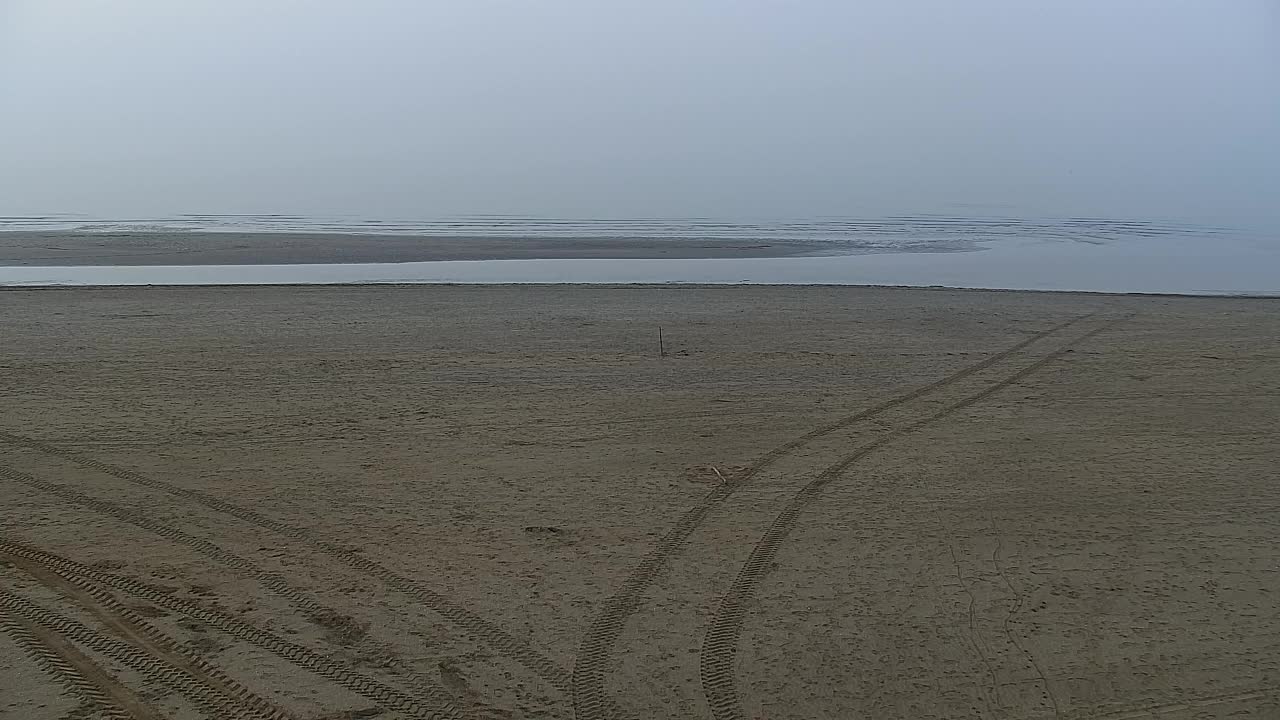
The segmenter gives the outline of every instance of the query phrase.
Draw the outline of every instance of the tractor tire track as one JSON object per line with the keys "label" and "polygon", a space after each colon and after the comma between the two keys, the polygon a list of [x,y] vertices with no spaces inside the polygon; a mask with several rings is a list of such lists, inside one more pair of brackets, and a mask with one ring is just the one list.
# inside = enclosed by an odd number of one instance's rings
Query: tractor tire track
{"label": "tractor tire track", "polygon": [[132,669],[151,681],[168,687],[184,696],[210,717],[242,717],[243,707],[228,697],[189,674],[163,662],[128,643],[118,640],[73,620],[61,616],[16,594],[0,588],[0,607],[33,623],[93,650]]}
{"label": "tractor tire track", "polygon": [[460,629],[470,636],[523,666],[567,696],[571,693],[570,675],[565,669],[537,651],[525,641],[515,637],[463,606],[456,603],[418,581],[405,577],[353,551],[317,538],[300,529],[227,501],[74,453],[34,440],[0,431],[0,440],[55,456],[139,486],[155,489],[274,532],[303,544],[354,569],[379,580],[387,587],[413,599]]}
{"label": "tractor tire track", "polygon": [[825,469],[791,498],[754,547],[749,558],[722,599],[704,638],[700,655],[700,673],[704,694],[716,720],[746,720],[747,716],[737,695],[734,666],[747,605],[752,599],[759,583],[767,573],[782,543],[791,532],[801,513],[818,498],[828,485],[839,478],[850,466],[887,445],[990,397],[1040,370],[1078,345],[1109,329],[1113,321],[1075,338],[1048,354],[1002,380],[939,411],[894,430],[851,453]]}
{"label": "tractor tire track", "polygon": [[288,715],[225,674],[221,668],[211,664],[183,646],[179,646],[148,623],[137,613],[122,604],[110,593],[97,588],[91,591],[85,590],[30,559],[9,553],[0,547],[0,561],[8,562],[43,585],[60,593],[94,616],[97,621],[119,637],[163,662],[192,677],[235,704],[235,717],[260,720],[291,720]]}
{"label": "tractor tire track", "polygon": [[[148,519],[144,514],[110,502],[82,494],[67,486],[49,482],[7,467],[0,466],[0,477],[32,487],[146,530],[166,539],[191,548],[203,555],[248,575],[310,617],[329,617],[340,613],[316,602],[292,586],[281,576],[262,570],[253,562],[229,552],[210,542]],[[423,698],[430,701],[436,709],[447,717],[461,717],[453,702],[453,698],[442,688],[416,677],[406,679]]]}
{"label": "tractor tire track", "polygon": [[462,717],[456,710],[439,708],[434,702],[427,702],[374,679],[362,675],[326,656],[290,642],[238,619],[171,595],[138,581],[110,574],[0,536],[0,551],[38,563],[96,598],[101,598],[106,594],[96,583],[107,586],[209,625],[232,637],[250,643],[287,661],[295,666],[331,681],[375,703],[385,710],[393,710],[426,720]]}
{"label": "tractor tire track", "polygon": [[101,714],[110,720],[160,720],[159,716],[151,712],[126,689],[69,643],[4,606],[0,606],[0,631],[7,633],[41,670],[57,679],[66,691],[79,701],[81,710],[88,709]]}
{"label": "tractor tire track", "polygon": [[644,595],[650,586],[663,572],[669,560],[683,549],[689,538],[712,510],[724,502],[756,475],[789,454],[822,437],[843,428],[871,419],[892,409],[937,391],[990,367],[1035,343],[1095,315],[1090,312],[1036,333],[1009,347],[939,380],[812,430],[767,452],[731,480],[716,487],[694,506],[687,510],[631,572],[617,592],[608,599],[580,643],[572,676],[575,717],[579,720],[603,720],[616,715],[604,687],[613,649],[629,618],[640,609]]}

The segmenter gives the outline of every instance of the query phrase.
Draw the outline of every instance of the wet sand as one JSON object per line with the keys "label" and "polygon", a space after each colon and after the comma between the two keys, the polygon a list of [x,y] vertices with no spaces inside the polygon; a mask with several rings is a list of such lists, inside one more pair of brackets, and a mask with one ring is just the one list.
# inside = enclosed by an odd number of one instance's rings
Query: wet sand
{"label": "wet sand", "polygon": [[620,718],[1207,718],[1280,716],[1280,640],[1275,427],[1280,426],[1280,303],[1268,300],[820,287],[368,287],[100,288],[0,291],[0,383],[0,717],[107,719],[106,706],[127,706],[135,717]]}
{"label": "wet sand", "polygon": [[[697,239],[632,237],[604,238],[599,237],[575,238],[374,235],[326,233],[156,232],[109,232],[17,231],[0,233],[0,266],[191,265],[260,265],[318,263],[392,263],[461,260],[532,259],[745,258],[829,254],[836,251],[834,244],[811,240],[776,240],[761,241],[718,238]],[[938,242],[938,250],[950,249],[950,243]]]}

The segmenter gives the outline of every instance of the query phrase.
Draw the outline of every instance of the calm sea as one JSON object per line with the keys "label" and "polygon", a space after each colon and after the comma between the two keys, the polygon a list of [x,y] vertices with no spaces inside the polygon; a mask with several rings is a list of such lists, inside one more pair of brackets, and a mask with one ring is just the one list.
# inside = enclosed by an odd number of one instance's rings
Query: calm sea
{"label": "calm sea", "polygon": [[592,260],[516,260],[304,265],[0,267],[0,285],[93,285],[437,282],[456,283],[744,283],[863,284],[1127,292],[1280,295],[1280,233],[1153,220],[1080,217],[1039,218],[920,215],[867,218],[818,218],[761,222],[730,221],[706,218],[617,220],[499,216],[470,216],[417,220],[281,215],[189,215],[156,218],[110,219],[71,215],[0,217],[0,231],[42,230],[91,234],[173,233],[177,232],[336,233],[469,237],[725,239],[767,242],[799,241],[823,247],[806,257],[767,258]]}
{"label": "calm sea", "polygon": [[62,215],[0,217],[0,231],[70,231],[81,233],[249,232],[254,233],[341,233],[345,234],[473,237],[594,238],[732,239],[746,241],[805,241],[831,245],[834,252],[942,252],[977,248],[979,244],[1006,239],[1056,241],[1091,244],[1108,244],[1134,239],[1175,235],[1204,237],[1233,232],[1227,228],[1138,219],[1079,217],[1043,218],[997,217],[962,217],[930,214],[868,218],[837,217],[750,222],[705,218],[652,219],[593,219],[530,217],[499,215],[460,216],[431,219],[379,219],[337,216],[193,214],[139,218],[104,218],[66,214]]}

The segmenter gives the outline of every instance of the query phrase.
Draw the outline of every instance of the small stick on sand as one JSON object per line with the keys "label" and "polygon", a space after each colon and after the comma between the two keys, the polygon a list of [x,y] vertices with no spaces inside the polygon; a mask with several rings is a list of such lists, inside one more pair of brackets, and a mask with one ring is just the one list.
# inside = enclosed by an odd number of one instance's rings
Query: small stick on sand
{"label": "small stick on sand", "polygon": [[719,479],[721,485],[727,484],[727,480],[715,466],[711,466],[713,471]]}

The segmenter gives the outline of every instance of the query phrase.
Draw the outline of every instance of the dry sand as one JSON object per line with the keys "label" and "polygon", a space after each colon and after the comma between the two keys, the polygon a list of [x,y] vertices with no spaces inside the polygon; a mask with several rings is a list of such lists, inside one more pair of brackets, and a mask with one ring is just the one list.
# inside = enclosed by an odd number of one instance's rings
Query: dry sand
{"label": "dry sand", "polygon": [[[1280,305],[1273,301],[841,288],[416,287],[29,290],[0,292],[0,384],[0,715],[7,718],[748,718],[1280,718],[1280,481]],[[657,356],[657,326],[662,326],[668,356]]]}

